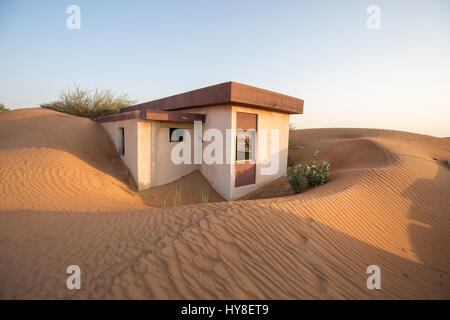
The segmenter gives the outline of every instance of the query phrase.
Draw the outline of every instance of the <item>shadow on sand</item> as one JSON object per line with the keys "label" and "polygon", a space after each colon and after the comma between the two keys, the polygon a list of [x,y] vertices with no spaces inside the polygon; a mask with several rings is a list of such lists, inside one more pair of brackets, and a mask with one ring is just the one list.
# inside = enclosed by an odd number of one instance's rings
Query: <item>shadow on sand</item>
{"label": "shadow on sand", "polygon": [[414,252],[425,266],[432,272],[439,275],[436,280],[439,286],[446,286],[448,294],[446,298],[450,298],[449,280],[450,262],[450,189],[443,188],[450,180],[450,171],[446,162],[439,160],[437,174],[431,179],[418,179],[401,194],[412,202],[409,214],[411,221],[408,230],[411,244]]}

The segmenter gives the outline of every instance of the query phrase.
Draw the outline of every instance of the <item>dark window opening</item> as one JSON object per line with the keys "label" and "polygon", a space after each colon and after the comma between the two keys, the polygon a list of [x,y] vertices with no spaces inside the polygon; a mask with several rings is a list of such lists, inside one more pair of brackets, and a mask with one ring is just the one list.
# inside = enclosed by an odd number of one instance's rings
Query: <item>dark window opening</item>
{"label": "dark window opening", "polygon": [[185,133],[185,129],[179,128],[170,128],[170,142],[182,142],[184,138]]}
{"label": "dark window opening", "polygon": [[118,151],[120,155],[124,156],[125,154],[125,146],[124,133],[124,129],[123,127],[119,127],[119,138]]}

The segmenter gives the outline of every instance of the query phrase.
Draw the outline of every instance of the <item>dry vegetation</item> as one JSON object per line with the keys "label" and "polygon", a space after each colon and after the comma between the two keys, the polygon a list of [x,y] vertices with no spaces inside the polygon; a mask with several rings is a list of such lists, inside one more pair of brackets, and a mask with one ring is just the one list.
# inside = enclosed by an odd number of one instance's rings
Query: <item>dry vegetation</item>
{"label": "dry vegetation", "polygon": [[94,89],[95,90],[82,89],[77,85],[72,89],[62,90],[56,101],[41,104],[41,107],[82,117],[93,119],[97,118],[97,117],[119,112],[123,108],[130,106],[136,103],[136,101],[129,98],[127,94],[117,95],[110,90],[102,89],[104,90]]}
{"label": "dry vegetation", "polygon": [[0,112],[10,111],[9,108],[5,107],[4,105],[0,103]]}

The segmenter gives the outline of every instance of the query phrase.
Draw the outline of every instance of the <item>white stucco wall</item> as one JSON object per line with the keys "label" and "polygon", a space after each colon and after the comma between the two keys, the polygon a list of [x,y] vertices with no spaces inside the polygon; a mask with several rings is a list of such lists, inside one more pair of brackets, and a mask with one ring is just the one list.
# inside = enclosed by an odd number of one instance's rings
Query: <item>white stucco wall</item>
{"label": "white stucco wall", "polygon": [[155,121],[155,144],[153,162],[154,160],[154,178],[152,186],[159,186],[174,181],[195,170],[199,170],[201,166],[193,164],[193,140],[191,144],[191,164],[176,164],[172,162],[171,157],[172,150],[179,142],[170,142],[169,136],[170,134],[170,128],[184,128],[189,132],[192,140],[194,139],[193,123]]}
{"label": "white stucco wall", "polygon": [[[210,165],[205,163],[201,165],[201,172],[216,190],[220,194],[227,200],[235,200],[273,180],[286,175],[287,171],[288,148],[289,138],[289,115],[287,114],[246,107],[226,105],[219,106],[185,109],[184,112],[201,113],[206,114],[206,121],[203,125],[203,132],[209,129],[214,128],[219,129],[226,138],[226,129],[233,129],[231,138],[229,142],[231,146],[227,155],[227,142],[223,140],[223,148],[224,164],[214,164]],[[256,171],[255,184],[235,188],[235,175],[236,125],[236,112],[254,113],[258,115],[258,136],[257,141],[262,141],[263,130],[265,129],[267,133],[267,147],[266,147],[268,158],[272,155],[278,156],[279,161],[277,171],[272,175],[263,175],[261,169],[263,166],[260,154],[260,149],[264,146],[260,143],[257,144],[256,157]],[[271,129],[278,129],[278,148],[272,152]],[[211,142],[203,141],[203,150]]]}
{"label": "white stucco wall", "polygon": [[134,119],[130,120],[126,120],[113,122],[102,122],[100,123],[105,129],[116,147],[117,152],[119,148],[120,134],[119,128],[124,128],[124,132],[125,154],[120,156],[129,169],[136,183],[138,190],[143,190],[149,188],[151,185],[151,158],[151,143],[152,139],[151,135],[152,131],[151,129],[152,123]]}
{"label": "white stucco wall", "polygon": [[[235,133],[236,127],[236,112],[242,112],[258,114],[257,125],[256,171],[255,184],[235,188],[235,161],[233,161],[230,170],[231,183],[230,184],[230,198],[227,200],[235,200],[256,189],[261,187],[267,183],[287,174],[288,147],[289,139],[289,115],[287,114],[246,107],[236,106],[232,106],[231,119],[234,134],[232,139],[231,156],[233,160],[236,158],[236,137]],[[267,157],[278,156],[278,165],[274,174],[268,175],[263,175],[261,170],[263,166],[268,169],[268,165],[261,164],[265,159],[261,159],[261,148],[266,148],[267,152]],[[278,129],[278,148],[272,151],[272,146],[273,142],[271,138],[271,129]],[[267,144],[263,144],[263,133],[266,129],[266,137]]]}
{"label": "white stucco wall", "polygon": [[[226,160],[226,144],[223,140],[223,157],[222,164],[208,164],[203,162],[200,168],[202,174],[215,189],[218,193],[228,200],[231,196],[231,179],[230,175],[231,169],[231,162]],[[206,120],[203,124],[203,133],[209,129],[217,129],[222,133],[223,137],[226,137],[226,129],[231,128],[231,105],[222,105],[218,106],[184,109],[183,112],[199,113],[206,114]],[[210,141],[203,141],[203,152],[207,146],[212,142]]]}

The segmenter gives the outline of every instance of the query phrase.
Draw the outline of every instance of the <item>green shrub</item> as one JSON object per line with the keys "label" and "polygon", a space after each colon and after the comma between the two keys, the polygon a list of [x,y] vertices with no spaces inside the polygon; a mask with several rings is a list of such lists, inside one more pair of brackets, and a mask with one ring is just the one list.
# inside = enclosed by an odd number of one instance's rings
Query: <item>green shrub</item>
{"label": "green shrub", "polygon": [[301,169],[302,171],[302,166],[301,164],[297,164],[294,168],[290,167],[288,169],[288,180],[293,190],[296,194],[301,192],[302,189],[305,183],[305,182],[302,176]]}
{"label": "green shrub", "polygon": [[4,105],[0,103],[0,112],[10,111],[9,108],[5,107]]}
{"label": "green shrub", "polygon": [[136,103],[136,101],[129,99],[127,95],[116,95],[110,90],[102,90],[96,89],[92,90],[82,89],[79,86],[75,85],[74,89],[62,90],[59,95],[56,101],[48,103],[41,104],[41,107],[82,117],[93,119],[97,117],[114,113],[118,113],[122,108],[130,106]]}
{"label": "green shrub", "polygon": [[313,160],[311,164],[305,166],[304,171],[304,175],[310,187],[315,187],[315,186],[324,184],[327,182],[329,173],[329,163],[325,161],[321,162],[320,166],[316,165],[319,155],[319,151],[316,151],[313,155]]}
{"label": "green shrub", "polygon": [[313,155],[313,160],[311,164],[307,165],[303,168],[301,164],[297,164],[294,168],[290,167],[288,169],[288,179],[291,186],[293,190],[296,194],[300,192],[306,181],[309,187],[313,187],[324,184],[328,181],[329,171],[329,163],[323,160],[319,166],[315,165],[319,157],[319,151],[316,151]]}

